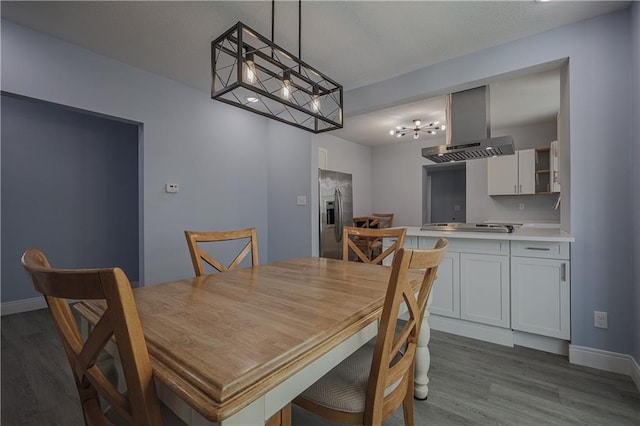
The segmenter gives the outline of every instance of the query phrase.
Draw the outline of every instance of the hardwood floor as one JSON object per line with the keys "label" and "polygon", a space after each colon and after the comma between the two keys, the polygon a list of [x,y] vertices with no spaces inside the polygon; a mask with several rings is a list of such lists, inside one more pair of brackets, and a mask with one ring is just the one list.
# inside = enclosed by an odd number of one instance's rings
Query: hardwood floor
{"label": "hardwood floor", "polygon": [[[569,364],[567,358],[519,347],[510,348],[433,331],[431,342],[430,394],[427,401],[416,401],[415,408],[416,425],[626,425],[640,426],[640,393],[631,379],[626,376]],[[66,358],[47,309],[1,317],[1,424],[6,426],[21,425],[83,425],[82,416]],[[302,426],[335,425],[294,406],[292,424]],[[403,425],[402,411],[398,410],[384,425]]]}

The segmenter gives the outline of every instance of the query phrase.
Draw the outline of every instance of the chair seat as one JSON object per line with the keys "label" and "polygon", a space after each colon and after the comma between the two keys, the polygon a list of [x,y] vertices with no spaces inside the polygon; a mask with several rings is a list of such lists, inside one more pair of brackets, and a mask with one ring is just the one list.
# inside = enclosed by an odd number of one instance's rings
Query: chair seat
{"label": "chair seat", "polygon": [[303,392],[302,397],[322,406],[336,410],[353,413],[363,412],[365,408],[365,400],[368,380],[375,343],[373,338],[362,347]]}
{"label": "chair seat", "polygon": [[[376,337],[368,342],[302,393],[301,397],[321,406],[334,410],[350,413],[364,413],[367,388],[376,340]],[[389,394],[399,385],[399,381],[385,389],[385,395]]]}

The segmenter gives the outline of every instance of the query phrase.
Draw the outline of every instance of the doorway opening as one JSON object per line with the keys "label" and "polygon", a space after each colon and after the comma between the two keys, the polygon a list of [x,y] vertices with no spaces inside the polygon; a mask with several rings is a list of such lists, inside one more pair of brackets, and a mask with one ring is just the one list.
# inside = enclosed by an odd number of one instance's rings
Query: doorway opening
{"label": "doorway opening", "polygon": [[458,163],[430,165],[423,166],[423,204],[422,215],[423,223],[435,223],[466,222],[466,162],[456,162]]}
{"label": "doorway opening", "polygon": [[2,92],[1,218],[2,236],[2,302],[24,301],[38,296],[29,284],[20,263],[20,256],[29,246],[42,249],[55,267],[67,268],[122,267],[134,287],[143,282],[141,206],[142,197],[140,155],[142,124],[10,93]]}

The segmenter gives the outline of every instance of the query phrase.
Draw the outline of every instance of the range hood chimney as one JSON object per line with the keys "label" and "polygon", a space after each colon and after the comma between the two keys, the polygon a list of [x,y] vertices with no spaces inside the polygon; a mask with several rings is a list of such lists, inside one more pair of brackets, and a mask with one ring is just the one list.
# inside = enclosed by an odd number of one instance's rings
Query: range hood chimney
{"label": "range hood chimney", "polygon": [[484,86],[448,95],[446,101],[446,113],[447,133],[445,145],[422,148],[422,156],[436,163],[442,163],[515,154],[513,138],[509,136],[491,138],[490,123],[489,88]]}

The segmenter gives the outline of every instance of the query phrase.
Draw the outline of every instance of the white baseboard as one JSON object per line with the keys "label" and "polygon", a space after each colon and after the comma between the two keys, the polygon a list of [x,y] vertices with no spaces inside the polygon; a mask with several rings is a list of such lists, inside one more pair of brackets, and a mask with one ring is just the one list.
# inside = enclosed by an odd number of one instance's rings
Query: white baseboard
{"label": "white baseboard", "polygon": [[0,314],[1,316],[47,308],[47,305],[44,297],[40,296],[38,297],[6,302],[1,303],[0,310]]}
{"label": "white baseboard", "polygon": [[505,346],[513,347],[513,334],[512,330],[461,320],[434,315],[428,316],[428,322],[431,329],[480,340]]}
{"label": "white baseboard", "polygon": [[568,355],[568,342],[564,340],[522,332],[504,328],[492,326],[459,319],[445,317],[433,314],[428,317],[428,321],[431,329],[440,331],[510,347],[515,345],[527,347],[534,349],[566,356]]}
{"label": "white baseboard", "polygon": [[638,361],[632,358],[632,362],[631,373],[630,375],[639,391],[640,391],[640,366],[638,363]]}
{"label": "white baseboard", "polygon": [[635,359],[630,355],[606,351],[598,349],[573,345],[569,346],[569,359],[570,363],[594,368],[606,371],[627,375],[632,378],[640,391],[640,367]]}
{"label": "white baseboard", "polygon": [[547,352],[565,356],[569,355],[569,342],[565,340],[543,336],[514,330],[513,333],[514,345],[526,347]]}
{"label": "white baseboard", "polygon": [[[38,296],[38,297],[6,302],[2,302],[0,306],[0,316],[8,315],[12,314],[32,311],[47,308],[46,302],[43,296]],[[140,286],[140,282],[134,281],[130,284],[135,288]],[[70,303],[75,301],[69,301]]]}

